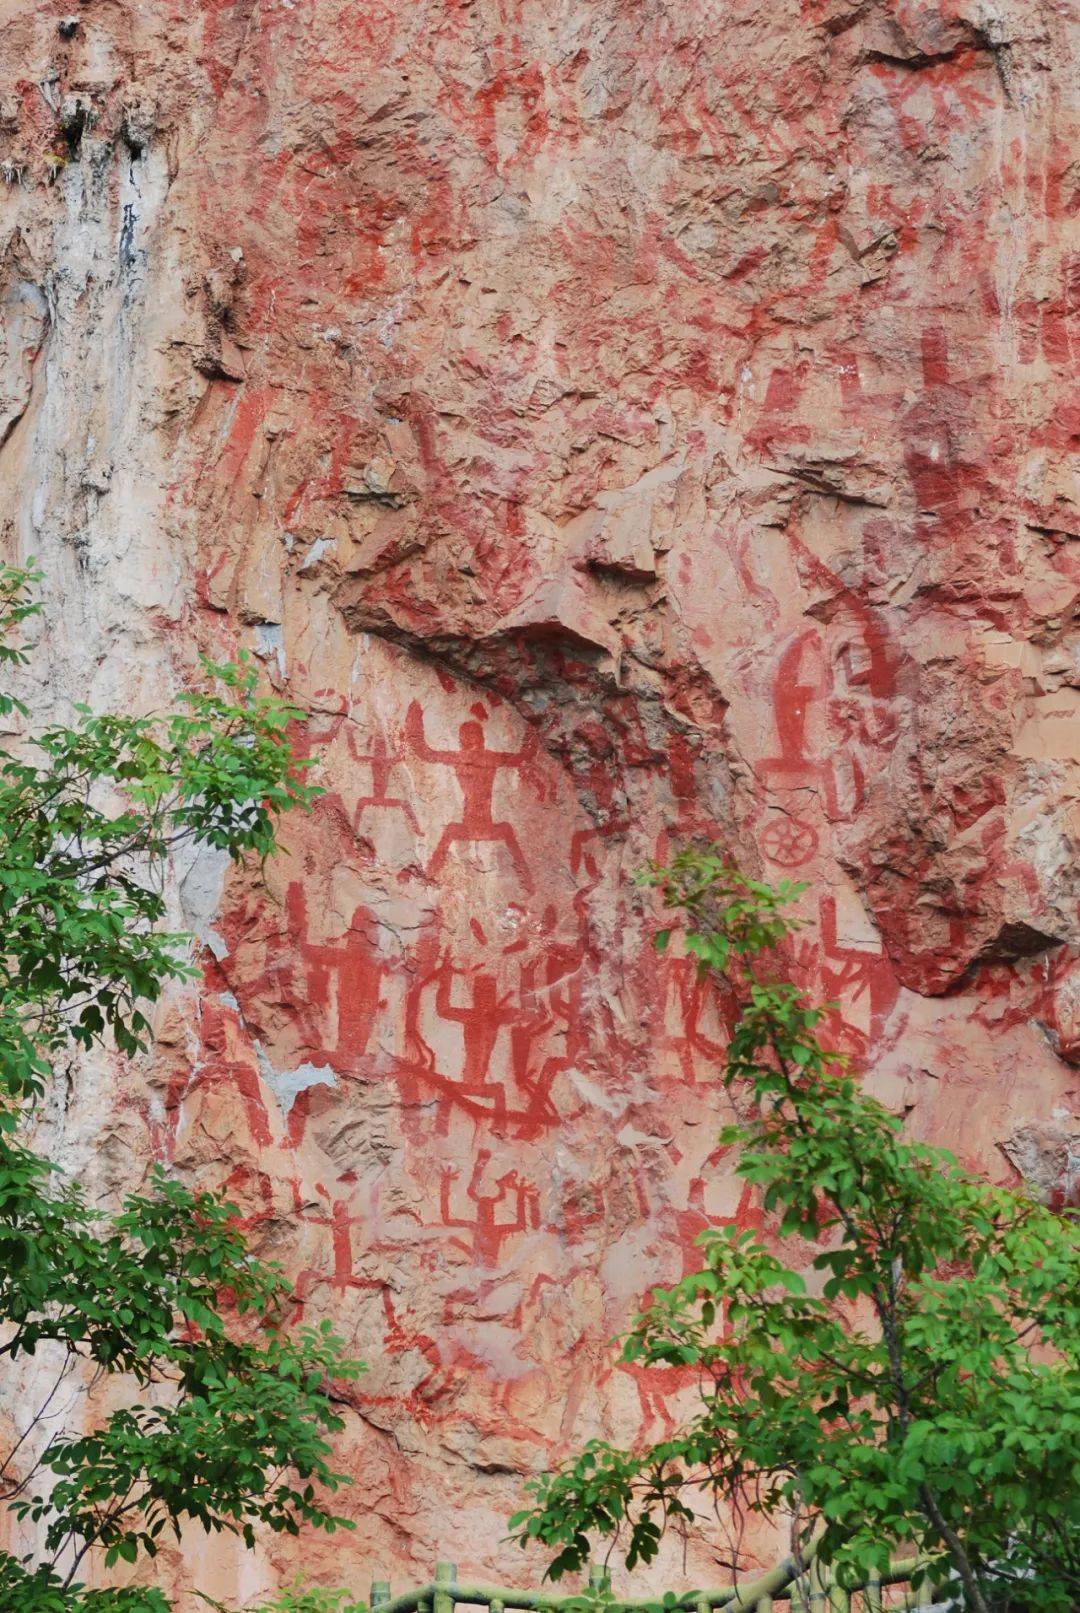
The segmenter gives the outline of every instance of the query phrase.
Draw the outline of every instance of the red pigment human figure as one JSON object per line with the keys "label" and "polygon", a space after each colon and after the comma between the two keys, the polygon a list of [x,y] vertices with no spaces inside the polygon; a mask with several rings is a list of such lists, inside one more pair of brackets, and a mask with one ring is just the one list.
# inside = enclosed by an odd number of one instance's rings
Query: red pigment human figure
{"label": "red pigment human figure", "polygon": [[[313,692],[311,699],[313,703],[301,718],[289,725],[289,737],[297,757],[311,758],[320,750],[327,750],[333,743],[342,727],[349,719],[348,702],[330,689],[320,689]],[[328,704],[331,700],[337,702],[333,708]]]}
{"label": "red pigment human figure", "polygon": [[331,1204],[329,1219],[334,1266],[334,1273],[330,1286],[341,1291],[352,1286],[359,1286],[359,1281],[355,1275],[351,1228],[362,1218],[349,1215],[349,1206],[344,1199],[334,1199]]}
{"label": "red pigment human figure", "polygon": [[[490,1065],[500,1031],[517,1021],[520,1010],[511,1004],[509,994],[499,995],[496,977],[481,971],[456,970],[445,958],[436,975],[436,1012],[442,1020],[462,1025],[464,1048],[462,1073],[459,1080],[439,1079],[445,1092],[459,1101],[463,1100],[472,1113],[485,1115],[500,1127],[506,1120],[506,1099],[503,1085],[489,1080]],[[453,1002],[453,981],[455,976],[471,978],[471,1000],[463,1005]],[[448,1113],[444,1111],[440,1118],[440,1133],[445,1134],[448,1128]]]}
{"label": "red pigment human figure", "polygon": [[522,885],[528,892],[533,889],[533,881],[514,830],[509,823],[494,821],[491,796],[498,771],[508,768],[518,771],[535,756],[539,744],[532,729],[522,746],[516,751],[493,751],[486,748],[483,725],[477,720],[466,721],[459,728],[460,751],[435,749],[426,742],[423,717],[419,703],[414,701],[410,706],[406,721],[406,734],[418,759],[452,768],[463,794],[462,818],[445,828],[428,866],[428,876],[435,876],[442,867],[451,846],[459,841],[472,844],[497,843],[506,847]]}
{"label": "red pigment human figure", "polygon": [[859,747],[872,751],[884,748],[891,749],[898,731],[897,715],[885,701],[875,696],[874,656],[871,647],[857,641],[842,644],[834,663],[840,676],[840,687],[829,702],[830,725],[841,734],[845,750],[850,751],[853,768],[859,768],[854,808],[860,807],[865,797],[864,778],[856,753]]}
{"label": "red pigment human figure", "polygon": [[820,930],[824,961],[821,984],[831,998],[846,992],[856,999],[864,996],[868,997],[870,1012],[869,1041],[876,1041],[899,997],[900,985],[890,960],[883,951],[845,946],[838,943],[837,904],[835,896],[823,894],[819,909]]}
{"label": "red pigment human figure", "polygon": [[[837,812],[835,772],[831,762],[818,763],[809,756],[807,730],[811,701],[826,692],[825,678],[809,674],[807,663],[816,645],[813,631],[803,634],[782,653],[774,686],[775,724],[780,747],[779,754],[762,759],[755,767],[765,787],[787,790],[819,788],[823,791],[825,811],[831,819]],[[793,814],[781,812],[773,816],[762,830],[761,845],[766,856],[779,867],[796,868],[812,859],[818,848],[818,832],[812,824]]]}
{"label": "red pigment human figure", "polygon": [[365,1052],[372,1025],[380,1003],[380,989],[384,972],[383,959],[364,933],[372,920],[363,906],[356,907],[345,935],[319,944],[309,939],[310,931],[306,889],[301,881],[293,881],[288,888],[286,902],[290,937],[300,959],[306,1002],[320,1011],[328,1010],[333,981],[336,1004],[336,1042],[316,1046],[313,1041],[307,1051],[314,1061],[327,1063],[339,1073],[347,1072]]}
{"label": "red pigment human figure", "polygon": [[[584,937],[572,941],[558,940],[556,907],[549,905],[542,916],[540,950],[520,965],[520,1014],[511,1032],[511,1061],[516,1089],[524,1095],[524,1113],[518,1135],[533,1138],[543,1126],[555,1124],[558,1118],[550,1100],[551,1088],[558,1074],[576,1065],[585,1041],[582,975],[586,954]],[[562,1052],[545,1060],[538,1071],[533,1066],[532,1050],[537,1038],[554,1029],[562,1039]]]}
{"label": "red pigment human figure", "polygon": [[[703,1231],[733,1227],[740,1231],[762,1232],[764,1217],[751,1183],[743,1184],[734,1212],[729,1216],[712,1216],[706,1212],[704,1202],[705,1181],[703,1175],[693,1179],[689,1186],[687,1209],[672,1211],[683,1266],[682,1277],[689,1277],[701,1269],[702,1259],[698,1240]],[[728,1150],[720,1148],[714,1151],[702,1169],[714,1168]]]}
{"label": "red pigment human figure", "polygon": [[434,1421],[433,1404],[448,1387],[452,1378],[452,1368],[444,1363],[438,1346],[434,1338],[411,1327],[398,1318],[389,1287],[382,1284],[382,1301],[386,1323],[383,1347],[386,1357],[402,1357],[415,1351],[424,1361],[428,1369],[424,1376],[402,1396],[398,1393],[377,1396],[363,1393],[358,1397],[365,1403],[373,1405],[384,1404],[403,1407],[426,1427]]}
{"label": "red pigment human figure", "polygon": [[[413,950],[410,968],[413,980],[404,997],[404,1056],[393,1061],[392,1072],[401,1085],[406,1117],[415,1113],[424,1088],[439,1092],[438,1131],[445,1136],[454,1108],[488,1122],[500,1135],[508,1125],[518,1128],[518,1136],[532,1137],[556,1118],[547,1101],[544,1070],[537,1075],[528,1068],[529,1050],[536,1038],[554,1022],[542,1000],[525,1000],[515,1003],[510,993],[500,993],[495,975],[453,967],[448,957],[439,959],[438,935],[427,934]],[[435,1008],[441,1020],[461,1025],[464,1047],[461,1074],[456,1077],[442,1074],[438,1052],[430,1045],[423,1023],[426,1003],[433,984],[436,988]],[[490,1068],[500,1033],[508,1032],[510,1068],[524,1100],[510,1105],[503,1082],[490,1080]],[[470,1000],[455,1001],[454,977],[472,980]],[[524,947],[522,941],[506,951]]]}
{"label": "red pigment human figure", "polygon": [[715,996],[716,984],[700,976],[696,960],[690,957],[671,957],[665,960],[668,993],[673,992],[681,1023],[681,1031],[666,1040],[678,1056],[685,1080],[691,1085],[697,1082],[696,1058],[699,1054],[714,1071],[722,1062],[725,1056],[724,1046],[710,1038],[701,1027],[700,1020]]}
{"label": "red pigment human figure", "polygon": [[354,735],[350,728],[347,737],[347,743],[354,760],[370,765],[372,780],[372,794],[359,798],[355,804],[353,821],[355,832],[359,834],[361,821],[366,810],[372,808],[400,812],[406,819],[415,833],[420,834],[415,812],[407,799],[390,795],[390,780],[393,767],[402,761],[402,753],[389,751],[385,736],[378,732],[372,740],[370,753],[359,753]]}
{"label": "red pigment human figure", "polygon": [[828,702],[829,728],[836,737],[834,744],[851,772],[851,813],[857,812],[865,803],[867,768],[873,771],[877,759],[893,750],[900,724],[893,702],[897,679],[897,666],[884,631],[873,614],[860,603],[852,602],[853,636],[841,646],[834,660],[839,686]]}
{"label": "red pigment human figure", "polygon": [[588,889],[593,889],[599,881],[600,875],[596,854],[589,846],[590,842],[600,840],[599,831],[592,825],[588,828],[575,830],[571,836],[570,859],[571,872],[576,875],[582,871],[592,883]]}
{"label": "red pigment human figure", "polygon": [[246,1164],[239,1164],[230,1174],[223,1183],[221,1191],[226,1200],[234,1193],[242,1200],[252,1205],[257,1195],[260,1207],[251,1209],[235,1218],[235,1225],[245,1233],[252,1232],[260,1226],[274,1221],[277,1213],[275,1205],[273,1183],[265,1172],[254,1170]]}
{"label": "red pigment human figure", "polygon": [[[199,1089],[216,1089],[232,1085],[241,1100],[247,1127],[248,1140],[257,1147],[268,1147],[271,1142],[269,1119],[254,1059],[239,1059],[228,1056],[232,1039],[229,1032],[238,1024],[236,1010],[213,995],[207,995],[201,1003],[201,1028],[204,1056],[179,1095],[169,1094],[178,1114],[180,1105]],[[175,1142],[176,1125],[171,1130]]]}
{"label": "red pigment human figure", "polygon": [[[311,940],[306,887],[297,879],[288,886],[285,899],[287,926],[275,941],[262,974],[236,984],[250,1023],[256,1025],[267,1009],[279,1004],[295,1026],[296,1058],[329,1068],[337,1077],[354,1071],[365,1054],[374,1021],[384,1003],[380,994],[386,968],[377,947],[367,938],[372,919],[365,908],[357,906],[345,935],[322,943]],[[301,1144],[311,1106],[325,1096],[326,1086],[313,1085],[298,1093],[288,1113],[287,1144],[295,1148]],[[326,1022],[332,1011],[336,1022],[332,1032]]]}
{"label": "red pigment human figure", "polygon": [[826,811],[831,818],[836,811],[834,778],[831,764],[815,762],[809,755],[807,729],[811,704],[814,698],[827,692],[824,678],[811,672],[810,663],[817,646],[813,630],[800,635],[782,654],[774,686],[774,714],[780,749],[779,754],[762,759],[755,768],[766,786],[793,789],[820,786],[824,793]]}
{"label": "red pigment human figure", "polygon": [[780,756],[767,759],[766,763],[772,770],[781,774],[785,771],[795,775],[812,765],[806,751],[806,733],[809,705],[815,694],[820,693],[820,680],[808,681],[802,670],[807,646],[813,643],[812,634],[807,631],[783,652],[774,686],[774,708],[777,733],[780,744]]}
{"label": "red pigment human figure", "polygon": [[378,1290],[382,1285],[378,1279],[356,1276],[351,1228],[364,1220],[363,1216],[350,1214],[348,1202],[343,1198],[333,1198],[322,1184],[316,1184],[315,1190],[329,1205],[325,1214],[314,1213],[303,1205],[298,1181],[293,1181],[293,1209],[300,1219],[311,1225],[327,1227],[330,1231],[333,1266],[332,1276],[316,1267],[304,1268],[298,1275],[294,1286],[295,1301],[298,1308],[297,1319],[301,1318],[308,1298],[315,1288],[324,1283],[334,1292],[342,1293],[350,1289],[365,1291]]}
{"label": "red pigment human figure", "polygon": [[[451,1212],[451,1191],[461,1173],[449,1166],[442,1171],[440,1193],[441,1224],[445,1227],[467,1230],[472,1234],[470,1242],[456,1237],[450,1241],[487,1267],[497,1264],[503,1242],[509,1235],[539,1227],[538,1194],[512,1170],[495,1179],[495,1192],[485,1193],[481,1189],[484,1173],[491,1159],[490,1149],[479,1150],[465,1195],[476,1208],[472,1217],[453,1216]],[[509,1219],[498,1220],[498,1213],[503,1204],[512,1205]]]}
{"label": "red pigment human figure", "polygon": [[404,1324],[397,1315],[389,1288],[384,1278],[355,1275],[351,1228],[365,1218],[350,1214],[346,1200],[333,1199],[325,1187],[317,1183],[316,1192],[330,1205],[326,1214],[313,1213],[302,1205],[298,1183],[293,1184],[294,1210],[305,1221],[330,1228],[333,1258],[333,1275],[312,1267],[301,1271],[294,1286],[295,1321],[302,1320],[309,1296],[323,1283],[339,1294],[353,1290],[380,1294],[386,1324],[384,1346],[386,1358],[419,1355],[428,1369],[403,1397],[398,1387],[382,1394],[366,1393],[361,1385],[354,1393],[361,1404],[402,1407],[428,1425],[435,1419],[434,1404],[450,1382],[451,1370],[444,1365],[435,1339]]}
{"label": "red pigment human figure", "polygon": [[673,1435],[679,1420],[676,1397],[699,1382],[698,1370],[694,1367],[654,1365],[619,1360],[614,1368],[622,1375],[631,1379],[637,1393],[641,1418],[637,1435],[644,1440],[667,1439]]}
{"label": "red pigment human figure", "polygon": [[520,1136],[534,1137],[543,1120],[553,1123],[556,1118],[547,1101],[543,1079],[535,1074],[533,1059],[533,1046],[553,1028],[555,1021],[533,989],[531,981],[532,973],[537,966],[535,961],[521,967],[521,1012],[510,1030],[510,1063],[516,1090],[524,1095],[525,1114],[521,1121]]}
{"label": "red pigment human figure", "polygon": [[[615,1368],[634,1382],[642,1417],[641,1438],[651,1438],[653,1429],[658,1430],[661,1437],[670,1437],[678,1421],[676,1397],[698,1383],[697,1368],[619,1362]],[[750,1183],[744,1185],[733,1215],[717,1217],[707,1216],[703,1210],[703,1176],[691,1182],[688,1209],[673,1212],[683,1277],[701,1269],[701,1259],[696,1240],[704,1229],[730,1226],[760,1232],[764,1220]],[[704,1168],[714,1166],[726,1150],[719,1149],[710,1156]],[[718,1323],[723,1330],[726,1324],[721,1316]]]}

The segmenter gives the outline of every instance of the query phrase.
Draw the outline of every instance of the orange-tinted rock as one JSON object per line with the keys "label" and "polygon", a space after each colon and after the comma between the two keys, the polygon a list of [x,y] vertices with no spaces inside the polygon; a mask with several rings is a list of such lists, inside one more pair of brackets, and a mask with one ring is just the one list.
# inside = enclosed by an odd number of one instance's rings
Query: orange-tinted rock
{"label": "orange-tinted rock", "polygon": [[[203,941],[205,989],[171,1004],[152,1070],[89,1078],[57,1148],[104,1191],[139,1178],[152,1154],[237,1196],[254,1239],[295,1274],[299,1315],[332,1315],[373,1365],[351,1396],[344,1450],[358,1532],[321,1543],[269,1543],[252,1566],[229,1548],[189,1546],[205,1590],[238,1596],[303,1568],[362,1589],[374,1567],[417,1581],[440,1554],[487,1576],[537,1577],[541,1566],[498,1543],[527,1475],[595,1432],[658,1435],[676,1413],[665,1376],[616,1367],[608,1343],[652,1285],[683,1273],[705,1221],[756,1217],[714,1141],[727,1104],[715,1081],[728,1007],[647,943],[654,917],[628,875],[686,835],[714,834],[753,872],[810,880],[795,965],[815,991],[840,1000],[870,1082],[919,1134],[950,1143],[971,1164],[1052,1193],[1064,1168],[1077,1039],[1069,960],[1080,943],[1076,441],[1075,38],[1064,3],[876,0],[642,6],[626,0],[429,0],[409,6],[322,0],[83,0],[74,30],[28,0],[0,7],[0,233],[2,517],[10,549],[42,557],[49,596],[32,694],[41,713],[76,697],[148,708],[191,674],[196,651],[250,650],[310,719],[302,735],[327,794],[268,869],[230,878],[209,859],[177,870],[176,909]],[[722,1577],[706,1554],[685,1567],[673,1546],[653,1583]]]}

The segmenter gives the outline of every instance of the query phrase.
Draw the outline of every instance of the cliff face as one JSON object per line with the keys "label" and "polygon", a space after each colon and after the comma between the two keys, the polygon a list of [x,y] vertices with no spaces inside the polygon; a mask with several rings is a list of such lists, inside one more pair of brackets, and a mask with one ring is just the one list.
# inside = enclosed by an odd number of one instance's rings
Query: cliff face
{"label": "cliff face", "polygon": [[538,1572],[498,1542],[525,1475],[592,1433],[658,1435],[674,1412],[664,1378],[614,1367],[608,1344],[651,1284],[680,1276],[705,1219],[753,1218],[714,1143],[727,1104],[715,1081],[721,1013],[682,962],[656,958],[631,870],[688,835],[717,836],[750,871],[810,880],[799,968],[814,990],[840,999],[873,1088],[928,1136],[1004,1181],[1025,1177],[1059,1200],[1076,1189],[1068,1113],[1080,1056],[1079,635],[1076,363],[1077,29],[1066,0],[426,0],[87,0],[71,6],[0,0],[0,518],[9,554],[37,554],[48,576],[33,698],[42,713],[73,698],[149,707],[192,675],[196,653],[250,649],[310,718],[305,734],[328,794],[265,873],[230,879],[207,858],[177,870],[177,906],[202,938],[206,985],[162,1015],[160,1053],[149,1070],[98,1070],[56,1124],[59,1155],[103,1190],[139,1179],[153,1155],[239,1199],[256,1242],[296,1274],[298,1313],[332,1316],[372,1364],[347,1410],[355,1536],[239,1555],[191,1543],[203,1588],[242,1596],[303,1568],[362,1589],[373,1566],[425,1578],[437,1552],[490,1575]]}

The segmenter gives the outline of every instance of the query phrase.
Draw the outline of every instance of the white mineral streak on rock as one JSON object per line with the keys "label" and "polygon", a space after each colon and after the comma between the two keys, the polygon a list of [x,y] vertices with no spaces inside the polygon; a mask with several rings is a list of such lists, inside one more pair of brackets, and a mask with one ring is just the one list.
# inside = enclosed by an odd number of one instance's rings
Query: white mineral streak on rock
{"label": "white mineral streak on rock", "polygon": [[276,1070],[259,1042],[255,1040],[254,1045],[262,1077],[271,1088],[280,1107],[283,1117],[288,1117],[298,1096],[314,1086],[334,1087],[338,1082],[332,1069],[326,1065],[319,1066],[309,1063],[302,1064],[291,1070]]}

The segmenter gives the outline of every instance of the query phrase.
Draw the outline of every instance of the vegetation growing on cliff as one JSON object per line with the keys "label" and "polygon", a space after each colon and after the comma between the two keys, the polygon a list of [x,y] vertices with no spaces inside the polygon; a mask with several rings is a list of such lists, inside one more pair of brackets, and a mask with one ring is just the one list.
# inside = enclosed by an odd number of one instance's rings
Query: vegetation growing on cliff
{"label": "vegetation growing on cliff", "polygon": [[[535,1485],[534,1504],[511,1521],[519,1540],[558,1548],[549,1572],[555,1578],[586,1563],[592,1535],[621,1541],[629,1567],[654,1557],[664,1527],[697,1525],[704,1503],[718,1499],[736,1513],[790,1519],[794,1544],[819,1536],[818,1556],[850,1584],[883,1567],[896,1548],[914,1546],[928,1557],[931,1578],[951,1577],[974,1613],[1026,1607],[1034,1578],[1041,1613],[1064,1613],[1080,1604],[1080,1241],[1075,1220],[970,1176],[944,1151],[904,1140],[898,1121],[863,1092],[846,1060],[822,1042],[829,1011],[766,970],[795,924],[785,911],[803,887],[785,883],[776,889],[741,878],[716,852],[687,851],[643,876],[677,917],[656,939],[664,949],[677,929],[703,972],[728,979],[742,1003],[722,1076],[743,1119],[722,1140],[741,1149],[737,1172],[759,1190],[768,1236],[727,1228],[703,1234],[701,1268],[669,1290],[657,1292],[623,1344],[625,1361],[699,1371],[699,1401],[678,1433],[649,1448],[628,1453],[594,1441],[572,1462]],[[800,1268],[777,1258],[778,1237]]]}
{"label": "vegetation growing on cliff", "polygon": [[[360,1370],[327,1326],[285,1333],[277,1324],[290,1286],[279,1269],[251,1257],[227,1204],[156,1172],[112,1214],[98,1210],[33,1145],[43,1102],[70,1073],[71,1054],[106,1044],[135,1055],[149,1044],[147,1010],[168,982],[189,976],[188,937],[164,931],[167,856],[184,839],[241,857],[272,853],[279,816],[314,797],[286,736],[293,710],[256,693],[252,667],[206,665],[207,686],[160,719],[79,711],[76,726],[47,729],[26,753],[0,760],[0,1369],[11,1420],[0,1456],[0,1501],[33,1526],[42,1549],[25,1557],[0,1552],[0,1611],[10,1613],[162,1613],[168,1603],[156,1588],[86,1591],[79,1582],[95,1556],[108,1568],[137,1563],[187,1523],[239,1534],[250,1546],[256,1526],[295,1533],[304,1523],[330,1530],[347,1523],[328,1508],[341,1479],[331,1466],[329,1436],[342,1425],[328,1396],[328,1384]],[[0,669],[10,669],[24,658],[10,633],[35,612],[32,571],[0,566]],[[0,716],[27,713],[12,694],[0,691]],[[82,1397],[96,1384],[95,1410]]]}

